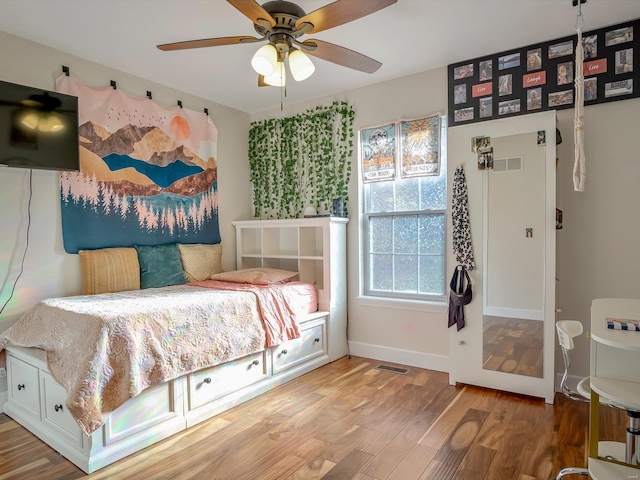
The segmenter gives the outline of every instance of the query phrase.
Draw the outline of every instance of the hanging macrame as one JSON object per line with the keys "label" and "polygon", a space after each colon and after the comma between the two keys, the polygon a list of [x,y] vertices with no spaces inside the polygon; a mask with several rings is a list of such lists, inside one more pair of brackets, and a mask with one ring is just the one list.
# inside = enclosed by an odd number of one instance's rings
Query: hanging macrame
{"label": "hanging macrame", "polygon": [[[582,29],[577,24],[576,68],[575,83],[575,105],[574,128],[575,159],[573,170],[573,175],[574,191],[584,192],[586,169],[585,165],[586,161],[584,149],[584,86],[583,63],[584,58],[582,36]],[[578,15],[578,21],[582,19],[581,9]]]}

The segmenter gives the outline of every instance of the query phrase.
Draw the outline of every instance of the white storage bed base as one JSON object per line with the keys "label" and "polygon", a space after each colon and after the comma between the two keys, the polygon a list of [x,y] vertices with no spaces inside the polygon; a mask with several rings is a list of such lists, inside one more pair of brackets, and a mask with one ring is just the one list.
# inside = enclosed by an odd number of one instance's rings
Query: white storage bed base
{"label": "white storage bed base", "polygon": [[8,399],[3,408],[4,412],[87,473],[97,470],[278,386],[329,362],[328,334],[329,318],[328,312],[317,312],[307,316],[300,324],[301,337],[278,346],[220,365],[192,373],[153,387],[129,401],[110,415],[104,425],[90,436],[85,435],[65,408],[66,392],[63,387],[54,381],[47,369],[45,352],[39,349],[7,347]]}

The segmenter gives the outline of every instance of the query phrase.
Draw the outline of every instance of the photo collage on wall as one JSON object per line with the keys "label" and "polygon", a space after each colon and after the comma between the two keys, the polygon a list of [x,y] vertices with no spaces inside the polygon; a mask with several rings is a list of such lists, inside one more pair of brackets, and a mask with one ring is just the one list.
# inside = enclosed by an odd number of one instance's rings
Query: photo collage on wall
{"label": "photo collage on wall", "polygon": [[[449,126],[453,126],[554,109],[573,108],[575,101],[575,56],[577,35],[567,37],[453,64],[448,66],[448,92]],[[638,81],[639,62],[640,48],[637,38],[640,34],[640,19],[583,33],[583,43],[584,57],[583,66],[585,106],[640,96]]]}

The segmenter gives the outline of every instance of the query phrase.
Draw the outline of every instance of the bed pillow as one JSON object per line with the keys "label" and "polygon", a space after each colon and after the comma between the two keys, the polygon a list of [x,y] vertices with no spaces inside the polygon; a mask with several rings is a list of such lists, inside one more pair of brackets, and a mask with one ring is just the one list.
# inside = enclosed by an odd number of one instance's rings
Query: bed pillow
{"label": "bed pillow", "polygon": [[80,260],[82,283],[82,293],[86,295],[134,290],[140,289],[140,268],[137,253],[134,248],[111,248],[92,250],[82,250],[78,252]]}
{"label": "bed pillow", "polygon": [[185,283],[185,279],[180,258],[180,253],[177,244],[164,244],[166,245],[148,246],[133,245],[137,252],[140,266],[140,285],[142,289],[183,284]]}
{"label": "bed pillow", "polygon": [[222,272],[221,262],[222,248],[222,244],[178,244],[179,251],[184,275],[187,282],[191,282],[207,280],[213,275]]}
{"label": "bed pillow", "polygon": [[244,283],[258,285],[264,285],[282,283],[293,280],[299,273],[285,270],[269,268],[251,268],[246,269],[233,271],[216,274],[211,276],[211,279],[229,282],[240,283]]}

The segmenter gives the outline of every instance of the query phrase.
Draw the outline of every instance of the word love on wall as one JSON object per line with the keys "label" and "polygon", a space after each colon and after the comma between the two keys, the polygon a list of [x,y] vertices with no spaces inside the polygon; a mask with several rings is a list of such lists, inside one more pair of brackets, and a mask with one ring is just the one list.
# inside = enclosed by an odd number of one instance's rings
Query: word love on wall
{"label": "word love on wall", "polygon": [[[575,101],[575,57],[577,34],[542,43],[514,49],[454,64],[448,66],[448,96],[449,126],[453,126],[554,109],[573,108]],[[583,33],[584,62],[583,66],[585,106],[631,98],[640,96],[638,77],[640,73],[639,54],[640,19]]]}

